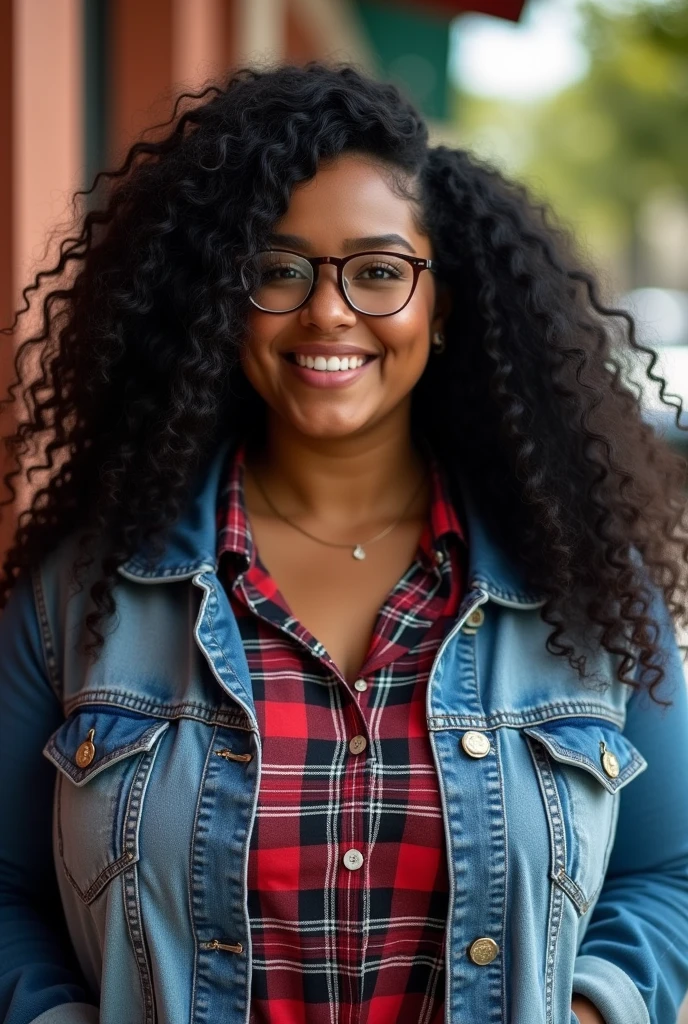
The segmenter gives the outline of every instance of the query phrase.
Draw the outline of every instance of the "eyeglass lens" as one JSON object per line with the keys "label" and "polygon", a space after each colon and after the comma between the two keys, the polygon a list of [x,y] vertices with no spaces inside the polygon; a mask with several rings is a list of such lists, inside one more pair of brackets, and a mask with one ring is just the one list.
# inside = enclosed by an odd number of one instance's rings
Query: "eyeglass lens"
{"label": "eyeglass lens", "polygon": [[[381,315],[395,312],[405,304],[412,290],[414,275],[412,266],[402,258],[373,253],[353,256],[343,267],[343,287],[348,299],[359,312]],[[313,269],[308,261],[294,254],[275,251],[267,251],[259,254],[260,282],[252,296],[255,303],[264,310],[274,312],[286,312],[299,306],[305,300],[313,280]]]}

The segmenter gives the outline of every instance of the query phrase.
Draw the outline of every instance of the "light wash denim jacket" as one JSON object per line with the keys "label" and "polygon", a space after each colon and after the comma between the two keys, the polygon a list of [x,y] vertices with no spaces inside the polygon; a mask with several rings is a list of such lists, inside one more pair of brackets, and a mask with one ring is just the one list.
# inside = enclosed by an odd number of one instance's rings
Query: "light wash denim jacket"
{"label": "light wash denim jacket", "polygon": [[[75,649],[86,633],[90,582],[100,574],[95,562],[81,592],[70,597],[67,574],[77,547],[71,535],[31,573],[20,578],[0,619],[0,1017],[9,1024],[246,1024],[250,1013],[251,941],[247,911],[247,859],[261,773],[261,745],[240,633],[217,574],[215,504],[231,443],[220,446],[156,566],[146,565],[139,554],[120,568],[116,620],[107,624],[104,652],[94,665]],[[463,1024],[570,1024],[572,991],[587,995],[611,1024],[672,1024],[688,981],[688,710],[680,656],[663,601],[654,609],[662,623],[667,677],[659,692],[675,702],[668,712],[615,681],[611,656],[597,656],[598,683],[583,685],[565,661],[544,649],[550,628],[539,617],[543,596],[529,591],[518,568],[489,537],[465,482],[461,487],[470,553],[468,587],[455,625],[437,653],[427,690],[427,721],[441,789],[450,874],[447,932],[446,1022]]]}

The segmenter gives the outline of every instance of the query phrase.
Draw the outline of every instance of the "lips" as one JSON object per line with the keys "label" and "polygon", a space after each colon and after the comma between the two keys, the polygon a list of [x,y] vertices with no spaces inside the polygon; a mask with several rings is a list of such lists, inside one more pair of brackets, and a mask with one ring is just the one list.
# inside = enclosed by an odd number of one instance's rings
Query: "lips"
{"label": "lips", "polygon": [[378,357],[364,354],[338,355],[306,355],[302,353],[288,353],[283,357],[291,372],[303,383],[315,388],[341,388],[347,386],[369,372],[371,364],[375,362]]}

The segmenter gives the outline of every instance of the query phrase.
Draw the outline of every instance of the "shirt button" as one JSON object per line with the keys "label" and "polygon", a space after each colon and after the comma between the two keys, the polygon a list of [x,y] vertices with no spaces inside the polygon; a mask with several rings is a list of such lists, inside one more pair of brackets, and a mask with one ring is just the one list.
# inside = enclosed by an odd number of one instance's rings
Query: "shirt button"
{"label": "shirt button", "polygon": [[475,940],[471,945],[469,949],[469,957],[476,965],[483,966],[489,964],[496,958],[499,952],[499,946],[493,939],[486,937],[482,937]]}
{"label": "shirt button", "polygon": [[354,687],[356,691],[361,692],[365,692],[368,687],[368,683],[363,679],[357,679],[354,683]]}
{"label": "shirt button", "polygon": [[445,555],[443,551],[437,549],[434,553],[434,560],[437,565],[440,566],[444,563],[445,559]]}
{"label": "shirt button", "polygon": [[485,734],[475,731],[468,731],[463,736],[461,740],[461,745],[464,751],[470,756],[474,758],[481,758],[487,755],[491,748],[490,740]]}
{"label": "shirt button", "polygon": [[470,613],[462,627],[462,631],[466,633],[473,633],[484,623],[485,617],[485,613],[481,607],[477,607]]}
{"label": "shirt button", "polygon": [[357,735],[350,740],[349,745],[349,749],[352,754],[360,754],[366,749],[367,741],[365,737],[361,735]]}
{"label": "shirt button", "polygon": [[360,869],[364,862],[364,858],[361,852],[355,849],[350,849],[343,855],[343,863],[346,868],[352,871]]}

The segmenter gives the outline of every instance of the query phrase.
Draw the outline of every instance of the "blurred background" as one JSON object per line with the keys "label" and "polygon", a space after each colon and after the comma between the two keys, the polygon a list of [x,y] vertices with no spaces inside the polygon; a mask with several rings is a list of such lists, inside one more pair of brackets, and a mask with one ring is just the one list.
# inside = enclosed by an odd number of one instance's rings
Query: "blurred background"
{"label": "blurred background", "polygon": [[[641,338],[657,349],[669,391],[688,403],[688,0],[414,0],[0,0],[0,326],[8,325],[21,301],[21,289],[55,249],[49,233],[70,220],[73,191],[90,185],[98,169],[116,163],[143,129],[167,119],[179,91],[196,90],[239,64],[312,59],[348,60],[401,86],[427,115],[434,141],[469,147],[528,185],[576,235],[584,256],[598,271],[605,300],[635,312]],[[642,388],[646,414],[685,456],[688,443],[654,389]],[[13,380],[14,339],[0,335],[0,392]],[[0,527],[0,548],[7,547],[14,525],[6,512]],[[13,429],[7,413],[0,424],[3,434]],[[688,1007],[680,1020],[688,1024]]]}

